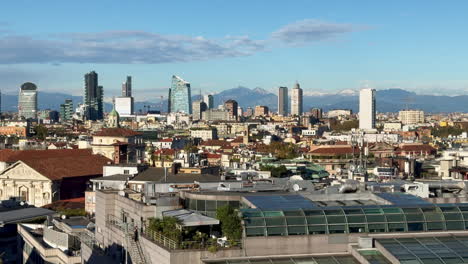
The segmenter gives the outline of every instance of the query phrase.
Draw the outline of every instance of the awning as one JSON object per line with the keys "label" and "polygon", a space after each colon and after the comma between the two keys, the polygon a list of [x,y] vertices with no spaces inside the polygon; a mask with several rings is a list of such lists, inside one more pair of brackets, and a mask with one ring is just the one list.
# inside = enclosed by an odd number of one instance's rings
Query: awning
{"label": "awning", "polygon": [[164,217],[174,217],[178,219],[182,222],[182,226],[200,226],[213,225],[217,225],[220,223],[219,220],[199,214],[195,212],[184,209],[177,209],[179,210],[174,210],[166,211],[162,213]]}

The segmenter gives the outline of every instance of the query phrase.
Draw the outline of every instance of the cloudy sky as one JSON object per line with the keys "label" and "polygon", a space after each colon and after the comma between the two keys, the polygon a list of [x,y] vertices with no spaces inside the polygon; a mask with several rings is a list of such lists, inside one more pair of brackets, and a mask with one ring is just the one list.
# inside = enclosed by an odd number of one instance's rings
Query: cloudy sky
{"label": "cloudy sky", "polygon": [[297,79],[307,93],[333,93],[341,90],[356,89],[364,85],[382,89],[396,87],[427,94],[468,94],[468,20],[467,15],[468,1],[454,0],[448,4],[443,1],[430,0],[398,1],[281,1],[263,0],[229,1],[214,0],[196,1],[126,1],[28,1],[17,0],[3,2],[0,23],[0,89],[5,93],[15,93],[22,82],[34,81],[40,90],[82,94],[83,74],[94,69],[99,73],[99,81],[104,86],[106,97],[118,95],[120,86],[126,75],[133,75],[134,93],[138,100],[158,98],[166,95],[172,73],[190,81],[195,92],[212,93],[239,86],[260,87],[273,92],[277,86],[292,86]]}

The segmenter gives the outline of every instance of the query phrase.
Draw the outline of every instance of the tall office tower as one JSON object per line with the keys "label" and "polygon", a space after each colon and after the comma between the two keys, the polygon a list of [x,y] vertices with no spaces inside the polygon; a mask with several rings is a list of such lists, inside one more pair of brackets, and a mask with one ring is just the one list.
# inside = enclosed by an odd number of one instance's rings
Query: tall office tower
{"label": "tall office tower", "polygon": [[321,108],[312,108],[310,111],[310,115],[316,119],[321,119],[323,116],[323,112]]}
{"label": "tall office tower", "polygon": [[213,95],[209,94],[210,95],[205,95],[203,96],[203,100],[206,104],[207,105],[208,109],[213,109],[214,107],[214,99]]}
{"label": "tall office tower", "polygon": [[237,101],[230,99],[231,100],[227,100],[224,104],[224,108],[229,111],[229,116],[230,120],[237,120],[238,114],[238,105]]}
{"label": "tall office tower", "polygon": [[200,100],[198,101],[194,101],[192,104],[192,120],[201,120],[202,118],[202,113],[206,111],[207,109],[207,104],[204,102]]}
{"label": "tall office tower", "polygon": [[359,128],[364,130],[369,129],[375,129],[376,112],[375,103],[375,89],[365,88],[360,90],[359,103]]}
{"label": "tall office tower", "polygon": [[132,95],[132,78],[131,76],[127,76],[126,81],[122,83],[122,97],[131,97]]}
{"label": "tall office tower", "polygon": [[61,104],[60,107],[60,121],[68,121],[72,120],[74,110],[73,106],[73,102],[72,99],[66,99],[64,104]]}
{"label": "tall office tower", "polygon": [[134,111],[134,99],[132,96],[132,77],[128,75],[126,80],[122,85],[122,96],[120,97],[115,98],[115,109],[119,114],[120,115],[133,115]]}
{"label": "tall office tower", "polygon": [[243,108],[239,106],[238,107],[238,111],[237,109],[238,112],[237,113],[239,117],[243,116]]}
{"label": "tall office tower", "polygon": [[192,114],[191,91],[190,83],[177,76],[173,75],[172,78],[172,84],[169,90],[168,104],[169,106],[168,112],[173,113],[179,112],[183,112],[188,114]]}
{"label": "tall office tower", "polygon": [[98,85],[98,73],[92,71],[84,75],[85,87],[85,91],[83,100],[85,105],[86,105],[87,109],[85,116],[87,120],[103,120],[103,87]]}
{"label": "tall office tower", "polygon": [[291,115],[298,115],[298,116],[302,115],[303,111],[303,92],[301,88],[300,87],[299,83],[296,82],[295,86],[294,87],[291,92]]}
{"label": "tall office tower", "polygon": [[115,106],[114,104],[115,109],[119,114],[121,116],[129,115],[133,115],[134,111],[134,101],[133,97],[116,97],[115,100]]}
{"label": "tall office tower", "polygon": [[286,87],[279,87],[278,92],[278,114],[282,116],[287,116],[288,114],[288,88]]}
{"label": "tall office tower", "polygon": [[254,115],[255,117],[266,116],[268,115],[269,111],[269,110],[267,106],[255,106]]}
{"label": "tall office tower", "polygon": [[18,101],[18,115],[19,117],[23,117],[26,119],[36,119],[37,117],[37,86],[33,83],[29,82],[25,82],[20,88],[19,96]]}

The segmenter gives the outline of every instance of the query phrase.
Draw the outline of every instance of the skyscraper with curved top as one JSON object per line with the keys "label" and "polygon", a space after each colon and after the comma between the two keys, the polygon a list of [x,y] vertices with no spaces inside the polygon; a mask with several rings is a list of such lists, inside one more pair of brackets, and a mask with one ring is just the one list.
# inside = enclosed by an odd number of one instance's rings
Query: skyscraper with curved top
{"label": "skyscraper with curved top", "polygon": [[23,117],[27,119],[36,119],[37,117],[37,87],[34,83],[28,82],[27,82],[22,85],[21,85],[19,94],[18,103],[18,113],[19,117]]}
{"label": "skyscraper with curved top", "polygon": [[174,113],[181,112],[185,113],[190,114],[192,113],[191,90],[190,83],[175,75],[172,75],[172,84],[169,90],[168,102],[169,108],[169,112]]}

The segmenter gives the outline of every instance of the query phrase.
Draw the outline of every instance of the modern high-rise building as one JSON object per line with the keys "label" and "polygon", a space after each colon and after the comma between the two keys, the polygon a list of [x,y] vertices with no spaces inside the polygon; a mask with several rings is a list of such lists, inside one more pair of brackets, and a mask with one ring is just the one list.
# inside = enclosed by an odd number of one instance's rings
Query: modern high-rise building
{"label": "modern high-rise building", "polygon": [[115,109],[119,114],[120,115],[133,115],[134,113],[134,99],[132,96],[132,78],[131,76],[127,76],[126,80],[122,85],[122,96],[120,97],[115,98],[114,104],[115,108]]}
{"label": "modern high-rise building", "polygon": [[291,92],[291,115],[298,115],[298,116],[302,115],[303,111],[303,92],[301,88],[300,87],[299,83],[296,82],[295,86],[294,87]]}
{"label": "modern high-rise building", "polygon": [[368,88],[360,89],[359,102],[359,129],[367,130],[370,129],[375,129],[376,118],[375,95],[375,89]]}
{"label": "modern high-rise building", "polygon": [[255,117],[266,116],[267,116],[269,112],[269,108],[266,106],[255,106],[254,115]]}
{"label": "modern high-rise building", "polygon": [[206,111],[207,109],[207,105],[204,101],[198,100],[200,101],[194,101],[192,104],[192,120],[198,120],[202,119],[202,113]]}
{"label": "modern high-rise building", "polygon": [[98,85],[98,75],[94,70],[84,75],[85,87],[85,91],[83,100],[87,110],[84,117],[88,120],[103,120],[103,87]]}
{"label": "modern high-rise building", "polygon": [[287,116],[288,114],[288,88],[286,87],[279,87],[278,90],[278,114],[282,116]]}
{"label": "modern high-rise building", "polygon": [[214,99],[213,95],[209,94],[203,96],[203,100],[206,104],[208,108],[209,109],[213,109],[214,107]]}
{"label": "modern high-rise building", "polygon": [[68,121],[72,120],[74,111],[72,99],[66,99],[64,104],[61,104],[60,107],[60,121]]}
{"label": "modern high-rise building", "polygon": [[238,105],[237,101],[230,99],[231,100],[227,100],[224,104],[224,108],[229,111],[229,115],[231,120],[237,120],[238,114]]}
{"label": "modern high-rise building", "polygon": [[122,97],[131,97],[132,95],[132,78],[131,76],[127,76],[126,81],[122,83]]}
{"label": "modern high-rise building", "polygon": [[133,97],[116,97],[115,100],[115,110],[122,116],[129,115],[133,115],[134,111],[134,101]]}
{"label": "modern high-rise building", "polygon": [[399,119],[403,125],[413,124],[424,123],[425,120],[424,115],[424,111],[420,110],[401,110],[403,111],[399,111]]}
{"label": "modern high-rise building", "polygon": [[310,114],[313,118],[317,119],[321,119],[323,116],[323,112],[321,108],[313,108],[310,110]]}
{"label": "modern high-rise building", "polygon": [[36,119],[37,117],[37,86],[33,83],[29,82],[25,82],[20,88],[19,96],[18,101],[18,113],[19,117],[23,117],[26,119]]}
{"label": "modern high-rise building", "polygon": [[181,112],[185,113],[190,114],[192,113],[191,90],[190,83],[177,76],[173,75],[172,78],[172,84],[169,90],[168,102],[169,110],[168,112],[173,113]]}
{"label": "modern high-rise building", "polygon": [[251,107],[247,107],[247,108],[244,113],[244,114],[245,117],[249,117],[253,116],[254,112],[254,111]]}

